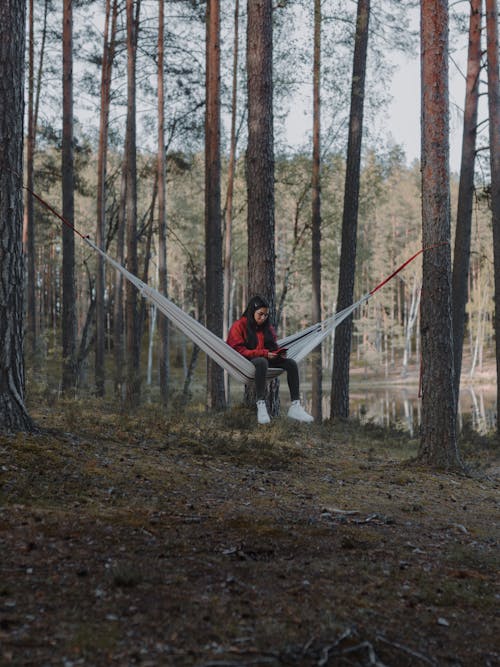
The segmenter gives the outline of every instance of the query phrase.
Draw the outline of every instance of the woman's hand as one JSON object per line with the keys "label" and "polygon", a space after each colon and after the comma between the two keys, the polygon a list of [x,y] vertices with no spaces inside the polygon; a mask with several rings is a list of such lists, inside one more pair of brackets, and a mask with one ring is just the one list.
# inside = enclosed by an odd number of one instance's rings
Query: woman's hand
{"label": "woman's hand", "polygon": [[273,352],[268,352],[268,357],[267,355],[268,360],[272,360],[276,359],[279,355]]}

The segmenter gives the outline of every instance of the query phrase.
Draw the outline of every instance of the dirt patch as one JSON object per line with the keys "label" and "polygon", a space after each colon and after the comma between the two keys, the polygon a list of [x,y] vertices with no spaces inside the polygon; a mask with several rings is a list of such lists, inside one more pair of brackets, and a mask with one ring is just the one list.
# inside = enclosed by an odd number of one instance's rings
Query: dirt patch
{"label": "dirt patch", "polygon": [[0,438],[1,475],[0,516],[0,665],[199,665],[499,665],[498,578],[498,484],[494,442],[484,438],[463,443],[471,474],[463,476],[433,472],[410,463],[417,444],[404,435],[353,425],[298,426],[279,418],[270,427],[254,428],[255,415],[239,408],[217,418],[193,411],[167,418],[152,408],[135,415],[120,415],[102,404],[67,403],[49,411],[39,407],[35,417],[46,429],[42,434]]}

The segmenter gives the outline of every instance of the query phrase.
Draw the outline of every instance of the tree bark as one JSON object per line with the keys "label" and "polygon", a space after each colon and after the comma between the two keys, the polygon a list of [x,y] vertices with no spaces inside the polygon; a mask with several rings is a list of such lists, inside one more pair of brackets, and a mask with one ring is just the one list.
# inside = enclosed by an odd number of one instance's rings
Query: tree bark
{"label": "tree bark", "polygon": [[[73,32],[72,0],[64,0],[63,7],[63,104],[62,153],[62,215],[72,226],[74,222],[74,166],[73,143]],[[63,289],[62,308],[62,391],[67,392],[76,385],[76,296],[75,273],[75,242],[73,230],[63,223],[62,228],[62,247],[63,251],[62,282]]]}
{"label": "tree bark", "polygon": [[34,2],[30,0],[29,7],[29,47],[28,100],[28,135],[26,141],[27,152],[26,161],[26,180],[25,237],[24,242],[27,264],[27,329],[28,343],[35,365],[38,363],[36,354],[37,348],[38,326],[36,276],[36,237],[34,221],[34,198],[32,193],[34,189],[34,166],[36,142],[37,124],[47,29],[48,5],[50,0],[45,0],[44,13],[38,70],[35,85],[34,64]]}
{"label": "tree bark", "polygon": [[[497,386],[500,387],[500,98],[499,65],[498,12],[497,0],[486,0],[487,57],[488,71],[488,101],[489,123],[490,163],[491,193],[490,191],[493,234],[494,270],[495,295],[494,293],[495,311],[494,321],[496,348]],[[497,390],[497,431],[500,435],[500,390]]]}
{"label": "tree bark", "polygon": [[469,274],[472,212],[474,189],[474,174],[479,92],[479,81],[481,65],[481,10],[482,0],[471,0],[469,30],[468,64],[467,69],[461,163],[452,279],[452,313],[455,378],[455,397],[457,401],[459,396],[465,322],[465,314],[468,295],[468,282]]}
{"label": "tree bark", "polygon": [[233,71],[232,80],[231,121],[228,172],[228,179],[225,212],[224,262],[224,305],[223,334],[226,339],[232,319],[230,304],[231,285],[232,279],[232,226],[235,165],[236,142],[237,97],[239,42],[239,0],[235,0],[234,21]]}
{"label": "tree bark", "polygon": [[[101,250],[105,250],[106,226],[106,168],[108,149],[108,133],[111,81],[111,75],[113,64],[113,45],[116,26],[117,8],[116,0],[113,4],[113,17],[111,21],[111,0],[106,0],[106,5],[104,27],[104,40],[101,75],[101,107],[99,123],[99,145],[97,159],[97,210],[96,243]],[[95,297],[95,384],[97,396],[104,396],[106,376],[104,362],[106,322],[106,315],[104,305],[105,274],[104,269],[104,258],[98,255],[96,259],[97,263],[96,272]]]}
{"label": "tree bark", "polygon": [[[370,10],[370,0],[358,0],[351,97],[343,212],[341,253],[339,269],[339,282],[337,304],[337,312],[353,303],[356,258],[358,210],[359,202],[361,148],[362,138],[364,97]],[[352,315],[337,328],[335,333],[331,399],[331,417],[347,418],[349,414],[349,374],[352,331]]]}
{"label": "tree bark", "polygon": [[431,251],[424,253],[421,307],[422,382],[422,418],[419,460],[433,466],[447,469],[460,467],[456,436],[456,417],[451,310],[450,196],[449,183],[449,110],[448,85],[448,0],[422,0],[421,12],[422,158],[422,241],[424,247],[440,244]]}
{"label": "tree bark", "polygon": [[29,0],[28,72],[28,108],[27,112],[28,126],[28,133],[26,143],[27,152],[26,163],[26,180],[28,189],[26,193],[25,228],[25,248],[27,264],[27,337],[30,351],[35,359],[37,330],[36,323],[36,300],[35,245],[34,212],[34,198],[32,194],[34,187],[34,160],[35,138],[34,113],[34,0]]}
{"label": "tree bark", "polygon": [[[127,163],[126,210],[127,262],[127,269],[135,275],[138,275],[137,229],[137,181],[136,148],[136,66],[138,14],[134,0],[127,0],[127,120],[126,159]],[[140,400],[141,383],[140,372],[140,337],[137,288],[127,280],[126,289],[126,341],[127,363],[126,404],[130,408],[136,407]]]}
{"label": "tree bark", "polygon": [[[321,99],[320,94],[321,68],[321,0],[315,0],[314,7],[314,52],[313,75],[313,154],[312,177],[312,218],[311,222],[312,230],[312,322],[320,322],[321,318],[321,188],[320,163],[321,147],[320,124]],[[312,414],[316,421],[322,422],[322,358],[321,345],[313,351],[311,356],[312,368]]]}
{"label": "tree bark", "polygon": [[[113,307],[113,341],[114,363],[114,385],[115,395],[124,401],[124,389],[125,350],[124,339],[124,316],[123,289],[124,279],[121,272],[115,271]],[[122,266],[125,261],[125,237],[126,219],[127,161],[128,145],[126,139],[122,168],[120,192],[118,218],[117,240],[116,247],[116,259]]]}
{"label": "tree bark", "polygon": [[[165,81],[164,66],[164,41],[165,37],[164,20],[164,0],[159,0],[158,49],[158,69],[157,73],[158,89],[158,145],[157,168],[158,198],[158,280],[160,292],[168,297],[167,237],[166,198],[166,170],[165,137],[165,102],[164,85]],[[170,372],[169,357],[169,325],[168,320],[160,311],[158,319],[159,353],[159,372],[160,394],[162,404],[166,407],[168,403],[169,379]]]}
{"label": "tree bark", "polygon": [[[106,186],[110,99],[111,81],[114,53],[114,47],[118,9],[117,0],[113,1],[113,10],[111,10],[111,0],[106,0],[103,55],[101,78],[101,101],[98,156],[97,209],[96,243],[99,248],[105,251],[106,225]],[[104,258],[99,254],[96,259],[97,263],[96,269],[95,320],[95,376],[96,394],[101,397],[105,395],[105,340],[106,318],[104,293],[105,295],[105,275]]]}
{"label": "tree bark", "polygon": [[248,123],[247,172],[248,220],[248,295],[259,294],[270,302],[270,317],[274,320],[275,308],[275,262],[274,211],[274,163],[273,140],[272,24],[272,0],[248,0],[247,47]]}
{"label": "tree bark", "polygon": [[[276,317],[275,296],[275,231],[274,208],[274,157],[273,134],[273,72],[272,63],[273,45],[272,0],[247,0],[247,85],[248,107],[248,140],[246,166],[248,207],[247,214],[248,252],[248,297],[259,294],[268,301],[270,308],[270,319],[274,322]],[[270,389],[269,406],[271,414],[275,415],[279,414],[279,381],[272,381]],[[252,403],[254,396],[247,392],[247,401]]]}
{"label": "tree bark", "polygon": [[[208,0],[206,15],[206,105],[205,130],[205,267],[206,285],[205,308],[207,328],[221,338],[223,333],[223,281],[221,215],[221,196],[220,177],[221,173],[220,152],[220,11],[219,0]],[[223,369],[207,357],[207,401],[209,409],[222,410],[226,407]]]}
{"label": "tree bark", "polygon": [[2,343],[0,354],[0,429],[5,432],[28,431],[34,428],[26,408],[24,397],[25,384],[23,350],[23,264],[22,241],[23,218],[22,183],[23,159],[24,73],[25,3],[21,0],[0,3],[0,240],[0,339]]}

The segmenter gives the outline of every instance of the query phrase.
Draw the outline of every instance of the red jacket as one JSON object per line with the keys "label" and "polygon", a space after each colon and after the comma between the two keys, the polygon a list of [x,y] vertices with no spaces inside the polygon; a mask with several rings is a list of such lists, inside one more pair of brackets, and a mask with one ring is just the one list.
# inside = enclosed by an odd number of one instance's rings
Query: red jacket
{"label": "red jacket", "polygon": [[[256,327],[257,341],[257,345],[255,349],[250,349],[246,346],[247,330],[247,318],[244,316],[234,322],[229,331],[227,341],[229,345],[245,357],[249,359],[260,357],[268,357],[269,350],[265,348],[264,339],[264,332],[262,327]],[[270,324],[270,330],[276,343],[277,337],[273,327]]]}

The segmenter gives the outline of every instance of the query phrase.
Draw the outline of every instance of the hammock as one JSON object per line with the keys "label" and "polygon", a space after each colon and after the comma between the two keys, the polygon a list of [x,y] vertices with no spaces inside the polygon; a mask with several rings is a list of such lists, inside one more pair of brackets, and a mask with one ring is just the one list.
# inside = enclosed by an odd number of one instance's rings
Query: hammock
{"label": "hammock", "polygon": [[[252,383],[255,373],[255,368],[251,361],[246,358],[159,292],[149,286],[108,255],[87,237],[82,237],[91,248],[98,253],[138,289],[141,295],[154,305],[191,340],[230,375],[237,380],[245,384]],[[312,325],[296,333],[278,340],[279,347],[287,347],[287,357],[299,362],[305,357],[328,336],[333,333],[336,327],[419,254],[422,249],[375,288],[353,304],[323,321]],[[278,368],[269,368],[267,376],[270,380],[284,371]]]}
{"label": "hammock", "polygon": [[[253,364],[216,335],[192,317],[183,311],[164,295],[149,286],[104,252],[87,236],[82,234],[48,203],[27,186],[22,186],[28,191],[46,208],[57,217],[109,263],[137,288],[143,297],[153,304],[190,339],[212,359],[238,381],[248,384],[254,380],[255,368]],[[303,330],[279,340],[277,345],[287,348],[287,357],[299,362],[332,333],[338,325],[425,250],[449,244],[445,241],[419,250],[368,293],[354,303],[323,321],[312,325]],[[268,368],[268,378],[274,378],[284,370],[277,368]]]}

